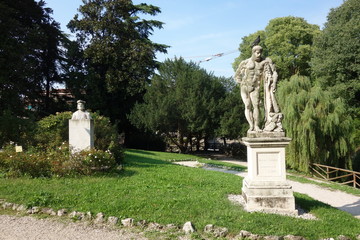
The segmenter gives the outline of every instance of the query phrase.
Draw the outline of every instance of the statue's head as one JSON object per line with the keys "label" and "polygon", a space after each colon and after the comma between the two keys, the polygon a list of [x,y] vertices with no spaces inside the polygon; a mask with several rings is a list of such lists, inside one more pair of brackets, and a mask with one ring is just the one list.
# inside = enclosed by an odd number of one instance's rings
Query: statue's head
{"label": "statue's head", "polygon": [[257,45],[253,47],[252,50],[252,58],[255,62],[256,61],[260,62],[262,59],[261,55],[262,53],[262,47],[258,45]]}
{"label": "statue's head", "polygon": [[77,103],[77,109],[83,111],[84,111],[85,107],[85,101],[81,100],[78,100]]}

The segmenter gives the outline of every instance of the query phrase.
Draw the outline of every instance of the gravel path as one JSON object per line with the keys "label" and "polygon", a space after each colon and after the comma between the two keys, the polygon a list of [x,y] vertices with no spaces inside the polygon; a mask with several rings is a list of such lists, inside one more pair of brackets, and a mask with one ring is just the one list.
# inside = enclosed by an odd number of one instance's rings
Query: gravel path
{"label": "gravel path", "polygon": [[306,194],[315,199],[336,208],[347,212],[351,214],[355,217],[360,219],[360,197],[337,190],[332,190],[328,189],[312,184],[306,184],[288,180],[293,189],[293,191],[301,193]]}
{"label": "gravel path", "polygon": [[75,223],[71,222],[65,223],[50,219],[39,219],[27,216],[23,217],[0,215],[0,240],[72,240],[76,239],[87,240],[127,240],[131,239],[142,240],[148,239],[141,235],[142,234],[133,233],[124,229],[116,230],[112,230],[108,228],[89,226],[84,223]]}

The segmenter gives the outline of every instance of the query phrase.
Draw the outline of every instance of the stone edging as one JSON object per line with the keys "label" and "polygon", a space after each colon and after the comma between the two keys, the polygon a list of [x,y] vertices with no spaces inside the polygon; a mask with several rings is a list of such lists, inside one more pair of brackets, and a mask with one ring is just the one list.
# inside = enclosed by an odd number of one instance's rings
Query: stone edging
{"label": "stone edging", "polygon": [[[5,210],[11,210],[25,213],[30,215],[37,214],[42,214],[60,217],[67,216],[71,219],[82,221],[88,221],[98,225],[99,224],[106,224],[112,226],[120,224],[124,227],[140,227],[149,231],[154,231],[165,232],[170,230],[181,231],[186,234],[191,234],[197,231],[194,225],[190,221],[185,223],[182,228],[173,224],[162,225],[154,222],[148,222],[145,220],[141,220],[137,222],[132,218],[119,219],[118,217],[112,216],[107,217],[101,212],[94,215],[90,212],[85,213],[81,212],[73,211],[69,213],[67,209],[60,209],[56,211],[50,208],[41,208],[36,206],[29,208],[23,205],[7,202],[3,199],[0,199],[0,206]],[[241,230],[239,234],[233,237],[228,236],[228,229],[224,227],[218,227],[211,224],[207,224],[204,229],[203,232],[217,238],[217,237],[238,240],[243,239],[262,240],[306,240],[304,237],[291,235],[281,236],[262,236],[243,230]],[[337,239],[342,240],[350,240],[352,239],[340,234]],[[328,238],[320,240],[335,240],[332,238]],[[360,240],[360,233],[356,239]]]}

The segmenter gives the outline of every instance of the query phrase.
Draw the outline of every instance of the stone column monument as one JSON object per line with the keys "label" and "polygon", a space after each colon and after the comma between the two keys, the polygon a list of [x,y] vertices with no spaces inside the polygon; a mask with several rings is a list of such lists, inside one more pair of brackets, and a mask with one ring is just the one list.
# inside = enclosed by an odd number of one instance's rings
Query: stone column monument
{"label": "stone column monument", "polygon": [[[245,210],[250,211],[258,211],[274,213],[279,213],[291,215],[297,215],[292,188],[286,180],[285,151],[285,147],[290,143],[291,139],[286,137],[281,122],[283,117],[274,95],[278,76],[275,66],[270,58],[262,59],[262,47],[258,45],[259,41],[259,37],[252,47],[252,54],[251,58],[245,60],[240,63],[235,74],[235,79],[240,85],[242,99],[245,105],[245,115],[249,125],[249,129],[247,133],[247,137],[242,138],[243,144],[247,146],[248,175],[243,181],[242,194],[245,201]],[[260,127],[260,96],[261,86],[263,86],[264,106],[264,126]]]}
{"label": "stone column monument", "polygon": [[77,102],[77,111],[73,113],[71,120],[69,120],[69,142],[71,153],[75,153],[84,150],[88,150],[94,147],[94,124],[89,112],[85,111],[85,101],[79,100]]}

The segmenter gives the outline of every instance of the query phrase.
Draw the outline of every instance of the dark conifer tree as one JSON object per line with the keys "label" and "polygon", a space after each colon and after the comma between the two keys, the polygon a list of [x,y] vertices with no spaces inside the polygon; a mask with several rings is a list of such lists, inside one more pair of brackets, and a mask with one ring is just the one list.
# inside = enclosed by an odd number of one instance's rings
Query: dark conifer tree
{"label": "dark conifer tree", "polygon": [[162,28],[162,23],[158,21],[141,19],[140,15],[155,15],[161,12],[157,6],[142,4],[134,5],[131,0],[83,0],[83,4],[79,8],[79,12],[68,25],[72,32],[76,33],[77,41],[84,58],[84,71],[86,74],[86,78],[79,79],[80,82],[72,83],[72,87],[78,88],[78,92],[87,93],[84,97],[87,102],[87,106],[95,111],[99,111],[103,114],[111,118],[111,120],[119,122],[120,131],[129,132],[131,128],[126,116],[129,113],[136,101],[141,100],[145,90],[145,86],[149,83],[150,79],[158,65],[154,55],[158,52],[166,52],[166,46],[152,42],[149,38],[155,28]]}

